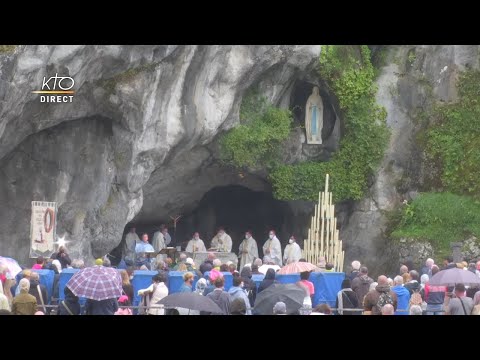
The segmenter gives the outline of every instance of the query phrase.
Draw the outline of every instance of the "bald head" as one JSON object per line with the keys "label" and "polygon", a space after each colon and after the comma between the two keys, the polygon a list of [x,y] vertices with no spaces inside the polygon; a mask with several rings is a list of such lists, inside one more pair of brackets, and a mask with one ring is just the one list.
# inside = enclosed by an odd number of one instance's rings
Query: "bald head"
{"label": "bald head", "polygon": [[400,275],[403,275],[404,273],[408,273],[408,267],[406,265],[402,265],[400,268]]}
{"label": "bald head", "polygon": [[213,261],[216,257],[214,253],[212,252],[208,252],[208,256],[207,254],[208,260],[209,260]]}
{"label": "bald head", "polygon": [[387,304],[383,306],[381,311],[382,315],[394,315],[394,309],[393,305],[389,304]]}
{"label": "bald head", "polygon": [[379,276],[377,281],[378,283],[378,285],[388,285],[388,278],[384,275],[380,275],[382,276]]}

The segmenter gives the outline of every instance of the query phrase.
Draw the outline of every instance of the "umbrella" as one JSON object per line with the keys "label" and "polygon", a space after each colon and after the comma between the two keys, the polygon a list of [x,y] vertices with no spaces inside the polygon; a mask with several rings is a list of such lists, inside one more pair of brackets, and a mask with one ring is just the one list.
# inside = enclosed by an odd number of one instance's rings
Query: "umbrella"
{"label": "umbrella", "polygon": [[278,274],[292,274],[311,271],[319,270],[316,266],[310,263],[306,262],[293,262],[281,268],[278,272]]}
{"label": "umbrella", "polygon": [[2,265],[6,267],[8,272],[12,278],[15,278],[17,274],[21,272],[22,270],[17,261],[11,258],[7,257],[1,257],[0,255],[0,265]]}
{"label": "umbrella", "polygon": [[192,292],[180,292],[169,295],[160,300],[157,304],[162,304],[166,307],[172,308],[173,307],[180,307],[192,310],[202,311],[219,314],[224,314],[223,310],[212,300],[208,297]]}
{"label": "umbrella", "polygon": [[453,286],[459,283],[466,285],[476,285],[480,284],[480,278],[470,271],[456,268],[449,269],[443,270],[434,275],[429,281],[429,285],[442,286]]}
{"label": "umbrella", "polygon": [[273,315],[273,307],[278,302],[283,302],[286,304],[287,314],[295,314],[303,305],[304,299],[306,295],[305,290],[294,284],[273,284],[258,294],[255,301],[254,313],[264,315]]}
{"label": "umbrella", "polygon": [[119,272],[113,268],[101,266],[96,266],[83,269],[73,275],[66,285],[76,296],[83,297],[94,300],[102,300],[114,298],[119,298],[122,294],[122,281]]}
{"label": "umbrella", "polygon": [[260,266],[258,270],[261,273],[266,274],[266,273],[270,268],[274,269],[275,272],[279,270],[280,270],[280,266],[276,265],[273,265],[265,264],[261,266]]}

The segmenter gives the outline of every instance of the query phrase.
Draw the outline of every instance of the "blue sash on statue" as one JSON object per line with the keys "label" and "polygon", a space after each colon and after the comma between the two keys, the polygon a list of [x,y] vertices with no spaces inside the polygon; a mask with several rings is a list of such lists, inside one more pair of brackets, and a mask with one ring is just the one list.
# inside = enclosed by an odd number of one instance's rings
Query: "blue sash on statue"
{"label": "blue sash on statue", "polygon": [[317,133],[317,107],[314,105],[312,105],[312,110],[311,115],[312,113],[311,120],[311,133],[312,135],[316,135]]}

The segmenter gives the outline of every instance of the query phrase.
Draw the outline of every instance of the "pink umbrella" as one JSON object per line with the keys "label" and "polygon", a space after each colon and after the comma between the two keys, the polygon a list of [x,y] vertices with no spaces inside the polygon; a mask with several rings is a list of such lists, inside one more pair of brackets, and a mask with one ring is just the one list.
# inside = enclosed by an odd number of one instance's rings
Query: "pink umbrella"
{"label": "pink umbrella", "polygon": [[21,272],[22,270],[17,261],[11,258],[7,257],[1,257],[0,255],[0,265],[2,265],[6,267],[8,272],[12,278],[15,278],[17,274]]}
{"label": "pink umbrella", "polygon": [[101,266],[94,266],[92,267],[84,268],[72,276],[72,278],[67,282],[66,286],[77,296],[99,301],[114,298],[119,298],[122,294],[122,280],[118,271],[113,268]]}
{"label": "pink umbrella", "polygon": [[281,268],[278,272],[278,274],[292,274],[299,273],[307,271],[318,271],[319,269],[314,265],[310,263],[306,262],[293,262]]}

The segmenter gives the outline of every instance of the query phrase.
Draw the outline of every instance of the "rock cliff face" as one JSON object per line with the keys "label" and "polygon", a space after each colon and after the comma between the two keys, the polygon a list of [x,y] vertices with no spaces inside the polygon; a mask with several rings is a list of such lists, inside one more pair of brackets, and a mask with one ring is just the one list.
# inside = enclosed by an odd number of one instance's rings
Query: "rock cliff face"
{"label": "rock cliff face", "polygon": [[[57,234],[66,236],[71,254],[89,259],[104,255],[120,243],[125,225],[131,221],[143,223],[158,223],[175,213],[193,213],[206,193],[216,187],[239,185],[254,191],[272,192],[264,171],[244,174],[218,163],[218,135],[238,124],[239,107],[246,90],[255,84],[277,105],[292,109],[297,123],[303,120],[294,108],[305,101],[313,84],[319,85],[328,110],[325,115],[324,142],[322,149],[306,146],[304,130],[297,127],[292,133],[284,149],[284,161],[290,163],[312,159],[325,160],[337,149],[341,133],[341,125],[335,100],[311,70],[320,53],[321,46],[17,46],[13,52],[0,53],[0,255],[12,256],[26,263],[28,258],[31,201],[56,201],[58,205]],[[356,258],[364,262],[373,270],[386,268],[385,213],[421,189],[423,173],[422,154],[414,141],[418,128],[415,118],[435,101],[454,101],[456,97],[455,80],[460,70],[479,67],[479,46],[412,46],[387,47],[386,63],[377,81],[379,89],[376,100],[388,110],[387,122],[392,132],[389,148],[365,198],[355,203],[337,204],[341,236],[346,245],[347,263]],[[56,75],[73,77],[75,82],[73,103],[41,103],[38,95],[31,92],[41,89],[43,78]],[[313,206],[310,202],[288,202],[289,214],[296,218],[287,230],[301,232],[308,223]],[[403,249],[401,257],[409,257]],[[263,204],[272,202],[265,198]]]}
{"label": "rock cliff face", "polygon": [[[391,252],[386,250],[386,238],[384,233],[387,223],[385,212],[391,210],[404,200],[410,200],[422,186],[423,175],[426,170],[422,152],[418,147],[415,139],[419,126],[416,117],[429,108],[433,102],[449,102],[457,99],[455,82],[459,71],[480,66],[480,46],[446,45],[416,45],[387,48],[387,63],[377,81],[378,89],[377,102],[387,109],[387,123],[391,131],[390,143],[382,163],[374,179],[368,195],[362,200],[353,205],[343,225],[342,236],[349,245],[347,253],[346,265],[354,259],[359,259],[366,263],[373,270],[398,269],[397,263],[393,264]],[[399,258],[412,258],[413,253],[405,254],[406,249],[401,248]],[[428,252],[418,261],[424,261]]]}
{"label": "rock cliff face", "polygon": [[[192,187],[192,176],[204,173],[207,183],[210,170],[201,167],[211,156],[207,146],[217,135],[238,123],[239,106],[245,90],[254,83],[269,80],[274,82],[270,99],[277,102],[291,85],[318,57],[321,46],[17,46],[13,52],[0,55],[0,254],[14,257],[25,263],[28,257],[31,201],[56,201],[58,205],[57,234],[66,236],[71,255],[87,258],[104,255],[120,242],[125,225],[142,210],[145,217],[161,217],[179,208],[191,208],[209,187]],[[73,103],[41,103],[38,95],[31,92],[40,89],[44,78],[56,75],[72,77],[75,82]],[[214,178],[221,178],[221,170]],[[152,200],[163,207],[154,206]],[[230,181],[222,178],[220,183]]]}

